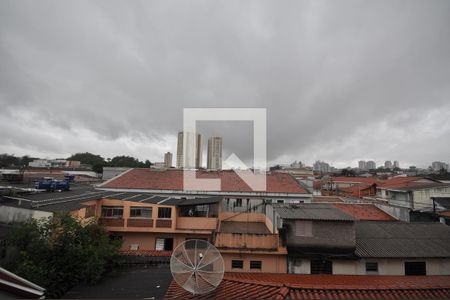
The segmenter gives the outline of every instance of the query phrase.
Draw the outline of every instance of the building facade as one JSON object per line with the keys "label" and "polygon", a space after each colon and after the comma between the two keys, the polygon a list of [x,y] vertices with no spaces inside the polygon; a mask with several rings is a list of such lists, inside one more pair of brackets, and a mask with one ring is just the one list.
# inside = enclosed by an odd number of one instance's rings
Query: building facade
{"label": "building facade", "polygon": [[172,166],[172,158],[173,156],[171,152],[166,152],[164,156],[164,163],[166,168],[171,168]]}
{"label": "building facade", "polygon": [[196,169],[200,168],[202,165],[202,142],[200,134],[195,134],[192,132],[178,132],[177,153],[177,168]]}
{"label": "building facade", "polygon": [[222,168],[222,138],[220,137],[212,137],[208,139],[207,160],[207,169],[214,170],[221,170]]}

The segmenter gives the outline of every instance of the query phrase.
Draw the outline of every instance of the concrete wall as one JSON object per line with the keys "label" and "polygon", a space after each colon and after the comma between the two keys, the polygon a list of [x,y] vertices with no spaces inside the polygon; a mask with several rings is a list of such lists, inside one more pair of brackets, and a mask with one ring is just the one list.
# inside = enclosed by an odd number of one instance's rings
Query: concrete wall
{"label": "concrete wall", "polygon": [[191,238],[208,239],[208,241],[211,241],[211,235],[178,234],[168,233],[154,233],[132,232],[117,232],[116,234],[122,237],[122,250],[130,250],[130,246],[133,244],[139,244],[139,250],[155,250],[155,242],[157,238],[173,238],[173,248],[175,249],[180,243],[184,242],[187,238]]}
{"label": "concrete wall", "polygon": [[0,223],[10,224],[17,223],[23,223],[29,221],[30,219],[34,219],[38,220],[42,218],[46,218],[52,216],[52,212],[47,212],[35,210],[20,208],[8,206],[0,206]]}
{"label": "concrete wall", "polygon": [[408,222],[410,221],[410,217],[409,208],[399,207],[395,207],[390,205],[380,204],[375,204],[375,206],[376,206],[388,214],[399,220],[403,221]]}
{"label": "concrete wall", "polygon": [[414,209],[419,209],[427,207],[432,207],[432,202],[431,197],[440,195],[441,196],[444,194],[448,194],[450,198],[450,187],[445,187],[439,188],[435,188],[422,190],[418,190],[413,192],[414,205]]}
{"label": "concrete wall", "polygon": [[[266,273],[287,273],[287,264],[285,255],[280,255],[266,254],[268,255],[260,254],[243,254],[225,253],[221,253],[224,260],[225,272],[246,272],[259,273],[257,272]],[[250,269],[250,261],[262,261],[262,270],[254,269]],[[243,260],[243,269],[232,269],[232,260]]]}
{"label": "concrete wall", "polygon": [[[450,258],[445,259],[371,259],[349,260],[341,260],[337,259],[333,260],[333,274],[338,275],[401,275],[405,275],[404,262],[415,261],[426,261],[426,267],[427,275],[450,275]],[[297,274],[310,274],[310,259],[289,258],[289,272]],[[366,262],[378,262],[378,274],[368,273],[367,274],[365,266]]]}

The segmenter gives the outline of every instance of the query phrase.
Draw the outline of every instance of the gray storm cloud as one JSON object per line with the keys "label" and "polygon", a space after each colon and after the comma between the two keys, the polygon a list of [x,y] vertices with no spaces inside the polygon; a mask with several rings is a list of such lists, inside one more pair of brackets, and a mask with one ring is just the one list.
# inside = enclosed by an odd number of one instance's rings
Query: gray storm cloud
{"label": "gray storm cloud", "polygon": [[[434,160],[450,161],[450,33],[450,1],[218,1],[169,2],[165,1],[7,1],[0,1],[0,152],[46,156],[64,156],[84,150],[108,156],[127,154],[154,161],[162,160],[164,151],[175,151],[177,131],[182,128],[183,107],[266,107],[268,112],[268,155],[271,162],[286,163],[296,159],[311,163],[318,158],[345,167],[359,159],[393,160],[425,166]],[[214,134],[223,135],[226,154],[237,153],[244,161],[252,159],[251,124],[217,124],[210,122],[198,128],[208,136]]]}

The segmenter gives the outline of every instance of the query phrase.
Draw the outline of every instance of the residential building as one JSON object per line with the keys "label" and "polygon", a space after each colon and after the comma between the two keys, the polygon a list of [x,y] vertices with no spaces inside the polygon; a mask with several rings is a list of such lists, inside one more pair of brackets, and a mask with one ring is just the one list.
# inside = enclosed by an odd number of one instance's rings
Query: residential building
{"label": "residential building", "polygon": [[80,168],[81,164],[81,162],[80,161],[68,160],[67,160],[65,164],[65,167],[68,168],[77,169],[75,168]]}
{"label": "residential building", "polygon": [[305,167],[300,163],[295,163],[288,167],[284,167],[278,170],[273,171],[278,172],[287,173],[294,177],[297,181],[305,187],[311,193],[315,192],[314,191],[314,181],[315,179],[313,171],[310,167]]}
{"label": "residential building", "polygon": [[98,186],[97,191],[70,191],[60,197],[46,194],[24,195],[13,197],[4,197],[0,204],[6,222],[23,222],[31,218],[47,217],[58,211],[66,211],[85,220],[96,220],[105,226],[112,236],[123,241],[121,250],[149,255],[169,255],[174,248],[187,239],[195,238],[208,240],[221,251],[227,272],[254,272],[287,273],[286,257],[287,251],[273,222],[274,213],[271,205],[272,201],[311,202],[311,195],[291,175],[283,173],[268,173],[266,190],[254,191],[233,171],[194,171],[197,178],[220,179],[221,183],[220,189],[213,191],[183,189],[183,170],[175,169],[156,170],[145,168],[129,170]]}
{"label": "residential building", "polygon": [[446,162],[435,161],[434,163],[433,161],[431,166],[434,171],[439,171],[443,170],[448,171],[449,169],[449,164],[445,163]]}
{"label": "residential building", "polygon": [[171,168],[172,166],[172,158],[173,156],[171,152],[166,152],[164,155],[164,163],[166,168]]}
{"label": "residential building", "polygon": [[366,164],[366,169],[368,170],[372,170],[376,169],[376,165],[375,161],[367,161]]}
{"label": "residential building", "polygon": [[390,160],[386,160],[388,161],[385,161],[384,167],[387,169],[391,169],[393,168],[393,164],[392,163]]}
{"label": "residential building", "polygon": [[36,159],[31,162],[29,162],[29,167],[40,168],[50,168],[51,166],[51,162],[46,159]]}
{"label": "residential building", "polygon": [[151,168],[158,169],[166,169],[166,163],[164,162],[156,162],[152,164],[151,167]]}
{"label": "residential building", "polygon": [[388,216],[380,211],[373,213],[375,207],[371,206],[372,213],[366,215],[359,206],[353,208],[344,207],[340,204],[306,204],[294,206],[274,206],[276,223],[280,231],[285,233],[284,238],[288,252],[288,272],[298,274],[361,275],[450,275],[450,227],[440,223],[410,223],[390,221]]}
{"label": "residential building", "polygon": [[361,170],[367,170],[366,163],[367,162],[362,160],[358,162],[358,168]]}
{"label": "residential building", "polygon": [[177,168],[197,169],[202,167],[202,144],[201,135],[191,132],[178,132],[177,155]]}
{"label": "residential building", "polygon": [[432,197],[437,196],[441,196],[446,194],[450,194],[450,185],[441,183],[442,182],[425,177],[415,176],[413,177],[395,177],[385,181],[377,185],[377,193],[376,195],[377,199],[383,200],[387,204],[394,207],[406,208],[410,210],[420,210],[432,208]]}
{"label": "residential building", "polygon": [[316,172],[323,173],[330,173],[331,171],[330,165],[328,163],[320,161],[316,161],[313,166],[313,170]]}
{"label": "residential building", "polygon": [[288,252],[288,272],[300,274],[333,274],[329,260],[331,257],[348,258],[352,258],[356,245],[353,218],[333,206],[329,204],[316,204],[291,206],[274,204],[275,217],[278,229],[285,231],[285,239]]}
{"label": "residential building", "polygon": [[321,181],[321,195],[329,195],[327,196],[335,195],[346,196],[359,197],[374,196],[376,193],[376,188],[378,181],[376,178],[370,177],[355,177],[337,176],[335,177],[331,176]]}
{"label": "residential building", "polygon": [[400,168],[399,161],[395,160],[393,165],[395,169],[396,168]]}
{"label": "residential building", "polygon": [[222,168],[222,138],[220,137],[212,137],[208,139],[207,160],[207,169],[214,170],[221,170]]}

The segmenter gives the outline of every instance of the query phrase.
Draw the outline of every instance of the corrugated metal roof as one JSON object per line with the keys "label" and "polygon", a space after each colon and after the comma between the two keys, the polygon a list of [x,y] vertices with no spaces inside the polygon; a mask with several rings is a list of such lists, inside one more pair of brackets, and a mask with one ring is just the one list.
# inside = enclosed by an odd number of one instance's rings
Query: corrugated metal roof
{"label": "corrugated metal roof", "polygon": [[421,258],[444,257],[450,257],[450,227],[440,223],[413,223],[391,222],[373,222],[365,221],[356,223],[356,255],[363,257],[396,258]]}
{"label": "corrugated metal roof", "polygon": [[291,204],[287,205],[279,204],[275,204],[274,208],[281,218],[286,219],[311,220],[343,221],[352,221],[354,220],[350,215],[346,214],[332,205],[328,204]]}

